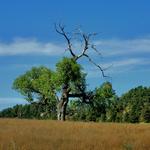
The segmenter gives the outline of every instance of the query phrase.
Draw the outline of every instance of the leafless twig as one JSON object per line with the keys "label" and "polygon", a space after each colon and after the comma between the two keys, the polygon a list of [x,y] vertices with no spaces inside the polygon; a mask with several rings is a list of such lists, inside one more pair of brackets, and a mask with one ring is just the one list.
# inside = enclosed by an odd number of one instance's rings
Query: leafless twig
{"label": "leafless twig", "polygon": [[82,39],[83,47],[80,54],[76,55],[73,51],[71,39],[73,38],[71,36],[70,38],[68,34],[65,30],[65,26],[61,24],[56,25],[55,23],[55,28],[56,32],[63,36],[66,40],[67,41],[68,49],[71,55],[74,59],[76,61],[81,58],[84,57],[88,58],[89,62],[90,62],[100,69],[101,72],[103,77],[107,77],[104,72],[104,70],[107,70],[105,69],[104,69],[94,61],[93,60],[87,53],[88,50],[91,49],[95,51],[98,55],[101,55],[101,53],[97,50],[95,45],[90,43],[91,37],[95,36],[96,34],[97,36],[97,33],[93,33],[87,34],[81,31],[82,30],[78,28],[77,30],[79,30],[73,34],[80,35],[78,36]]}

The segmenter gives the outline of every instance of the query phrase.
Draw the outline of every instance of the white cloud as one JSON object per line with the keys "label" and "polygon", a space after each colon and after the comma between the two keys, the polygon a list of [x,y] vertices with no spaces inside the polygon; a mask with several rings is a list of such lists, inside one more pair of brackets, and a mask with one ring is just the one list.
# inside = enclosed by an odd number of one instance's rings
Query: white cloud
{"label": "white cloud", "polygon": [[[35,39],[25,39],[19,38],[9,43],[0,42],[0,56],[7,55],[32,55],[30,54],[39,55],[53,55],[51,56],[61,55],[63,54],[66,47],[64,44],[55,44],[51,42],[47,42],[47,43],[39,41]],[[98,40],[94,42],[94,43],[100,51],[104,57],[109,56],[114,56],[136,54],[150,53],[150,37],[144,37],[146,38],[134,39],[130,39],[126,40],[122,39],[112,39]],[[74,42],[73,48],[76,50],[74,51],[78,53],[79,51],[78,49],[82,48],[79,42]]]}
{"label": "white cloud", "polygon": [[125,55],[129,55],[133,54],[133,55],[146,53],[146,54],[148,53],[149,55],[150,51],[150,38],[148,37],[144,38],[138,39],[122,40],[124,39],[109,39],[96,41],[95,44],[96,44],[98,48],[100,48],[103,55],[106,56],[114,56]]}
{"label": "white cloud", "polygon": [[116,68],[120,67],[131,66],[131,65],[134,66],[141,65],[145,65],[150,64],[150,60],[142,58],[129,58],[127,59],[115,61],[109,62],[111,63],[106,63],[102,64],[103,68],[108,68],[106,67],[112,66]]}
{"label": "white cloud", "polygon": [[0,42],[0,54],[1,56],[8,55],[25,55],[29,54],[40,55],[53,55],[51,56],[61,55],[64,51],[64,49],[62,45],[59,45],[51,43],[52,42],[47,43],[41,42],[34,39],[17,39],[15,40],[10,43],[6,43]]}

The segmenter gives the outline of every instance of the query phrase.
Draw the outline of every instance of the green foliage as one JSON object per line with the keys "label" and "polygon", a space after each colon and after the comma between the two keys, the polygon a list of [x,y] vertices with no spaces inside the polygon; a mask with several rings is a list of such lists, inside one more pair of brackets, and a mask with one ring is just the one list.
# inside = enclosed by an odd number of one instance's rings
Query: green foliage
{"label": "green foliage", "polygon": [[113,89],[112,90],[112,86],[111,83],[107,82],[106,82],[101,85],[103,86],[99,86],[101,87],[95,89],[94,93],[94,97],[92,103],[92,111],[94,112],[92,112],[95,117],[95,120],[104,121],[106,121],[107,120],[106,115],[107,110],[111,108],[110,107],[112,104],[113,100],[113,96],[115,96],[115,93]]}
{"label": "green foliage", "polygon": [[[119,102],[120,108],[120,112],[122,115],[122,120],[120,121],[130,122],[134,123],[142,121],[145,122],[149,122],[150,120],[149,115],[150,117],[150,110],[149,112],[150,104],[150,88],[139,86],[139,87],[132,89],[128,92],[126,94],[122,95]],[[122,110],[121,108],[122,106]]]}
{"label": "green foliage", "polygon": [[29,71],[28,71],[23,75],[20,76],[14,81],[13,85],[13,89],[17,90],[19,92],[23,95],[24,95],[26,99],[30,102],[34,101],[36,99],[43,101],[47,99],[54,98],[55,96],[55,85],[53,80],[52,79],[53,74],[54,76],[54,72],[53,72],[49,69],[45,67],[34,67]]}
{"label": "green foliage", "polygon": [[[32,118],[41,119],[46,119],[50,118],[52,119],[56,119],[56,111],[49,111],[47,112],[47,106],[42,106],[41,108],[41,105],[29,104],[25,104],[27,105],[17,105],[11,108],[4,109],[4,110],[0,112],[0,117],[11,118],[25,118],[34,119]],[[43,114],[43,116],[40,115]],[[47,113],[45,113],[46,111]]]}
{"label": "green foliage", "polygon": [[107,111],[114,102],[115,101],[114,99],[115,93],[113,89],[112,88],[111,84],[108,81],[101,86],[100,87],[95,89],[93,93],[94,95],[94,96],[91,103],[89,104],[85,104],[80,101],[81,100],[72,101],[70,105],[69,106],[69,111],[71,111],[71,118],[75,119],[76,120],[94,121],[106,121],[107,119],[106,113]]}
{"label": "green foliage", "polygon": [[23,95],[24,95],[27,100],[27,101],[31,102],[35,100],[35,101],[39,101],[43,103],[45,103],[49,106],[54,107],[56,107],[55,89],[55,85],[53,80],[52,79],[53,75],[54,77],[54,72],[45,67],[34,67],[29,71],[28,71],[23,75],[20,76],[14,81],[13,85],[13,89],[14,89],[18,91]]}
{"label": "green foliage", "polygon": [[115,95],[115,92],[112,88],[112,84],[109,82],[104,82],[101,87],[96,89],[96,95],[97,97],[99,94],[100,97],[109,98],[107,99],[112,98],[113,95]]}
{"label": "green foliage", "polygon": [[144,103],[143,109],[141,110],[140,121],[143,122],[149,123],[150,121],[150,103]]}
{"label": "green foliage", "polygon": [[77,82],[79,82],[80,81],[82,77],[81,72],[81,67],[74,59],[70,58],[68,58],[64,57],[61,61],[56,64],[57,80],[57,81],[60,85],[65,84],[71,84]]}
{"label": "green foliage", "polygon": [[[53,80],[55,73],[49,69],[45,67],[34,67],[29,71],[28,71],[24,74],[20,76],[14,81],[13,85],[13,89],[17,90],[19,92],[23,95],[24,95],[26,99],[28,102],[32,102],[34,101],[38,102],[40,107],[41,107],[41,104],[43,104],[47,106],[47,110],[44,111],[49,111],[50,115],[54,110],[56,113],[56,104],[57,104],[55,92],[56,89],[55,80]],[[22,108],[26,110],[24,111],[30,112],[30,107],[29,109],[28,107],[26,108]],[[31,111],[33,114],[37,114],[37,113],[36,109],[33,113],[33,111]],[[32,116],[31,114],[28,116]],[[34,109],[34,107],[31,108]],[[25,117],[29,118],[26,116],[25,116]],[[29,113],[24,113],[27,114]],[[36,115],[32,115],[34,116]]]}

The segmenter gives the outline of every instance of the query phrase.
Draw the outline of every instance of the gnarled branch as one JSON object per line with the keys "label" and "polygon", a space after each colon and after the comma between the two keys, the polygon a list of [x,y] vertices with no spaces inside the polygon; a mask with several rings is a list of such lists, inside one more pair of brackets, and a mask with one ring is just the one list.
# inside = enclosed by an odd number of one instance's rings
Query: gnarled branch
{"label": "gnarled branch", "polygon": [[101,72],[103,77],[107,77],[104,72],[105,69],[104,69],[98,64],[94,61],[93,60],[87,53],[88,50],[91,49],[95,51],[98,55],[101,55],[101,53],[97,50],[95,45],[90,43],[91,37],[97,35],[97,33],[93,33],[87,34],[83,32],[79,29],[78,28],[78,32],[74,33],[77,34],[82,38],[83,42],[83,49],[82,49],[80,54],[76,55],[73,51],[72,45],[73,45],[71,41],[72,37],[69,37],[68,33],[65,30],[65,26],[60,24],[58,25],[55,24],[55,28],[56,32],[63,36],[66,40],[67,41],[68,49],[71,55],[74,59],[76,61],[83,57],[84,57],[88,58],[89,62],[90,62],[94,65],[99,68]]}
{"label": "gnarled branch", "polygon": [[73,57],[77,57],[76,56],[73,52],[72,47],[71,38],[69,38],[69,37],[65,31],[65,26],[64,26],[60,24],[57,26],[55,23],[55,28],[56,32],[62,35],[66,40],[68,45],[68,49]]}

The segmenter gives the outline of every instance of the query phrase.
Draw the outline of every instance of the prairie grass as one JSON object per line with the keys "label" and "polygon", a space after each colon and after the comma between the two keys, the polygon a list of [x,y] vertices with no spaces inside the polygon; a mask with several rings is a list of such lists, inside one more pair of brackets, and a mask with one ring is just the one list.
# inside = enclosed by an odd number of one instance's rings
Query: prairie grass
{"label": "prairie grass", "polygon": [[0,119],[0,150],[133,150],[150,150],[150,124],[136,124],[102,123],[91,123],[75,122],[62,122],[46,120],[41,120],[9,119]]}

